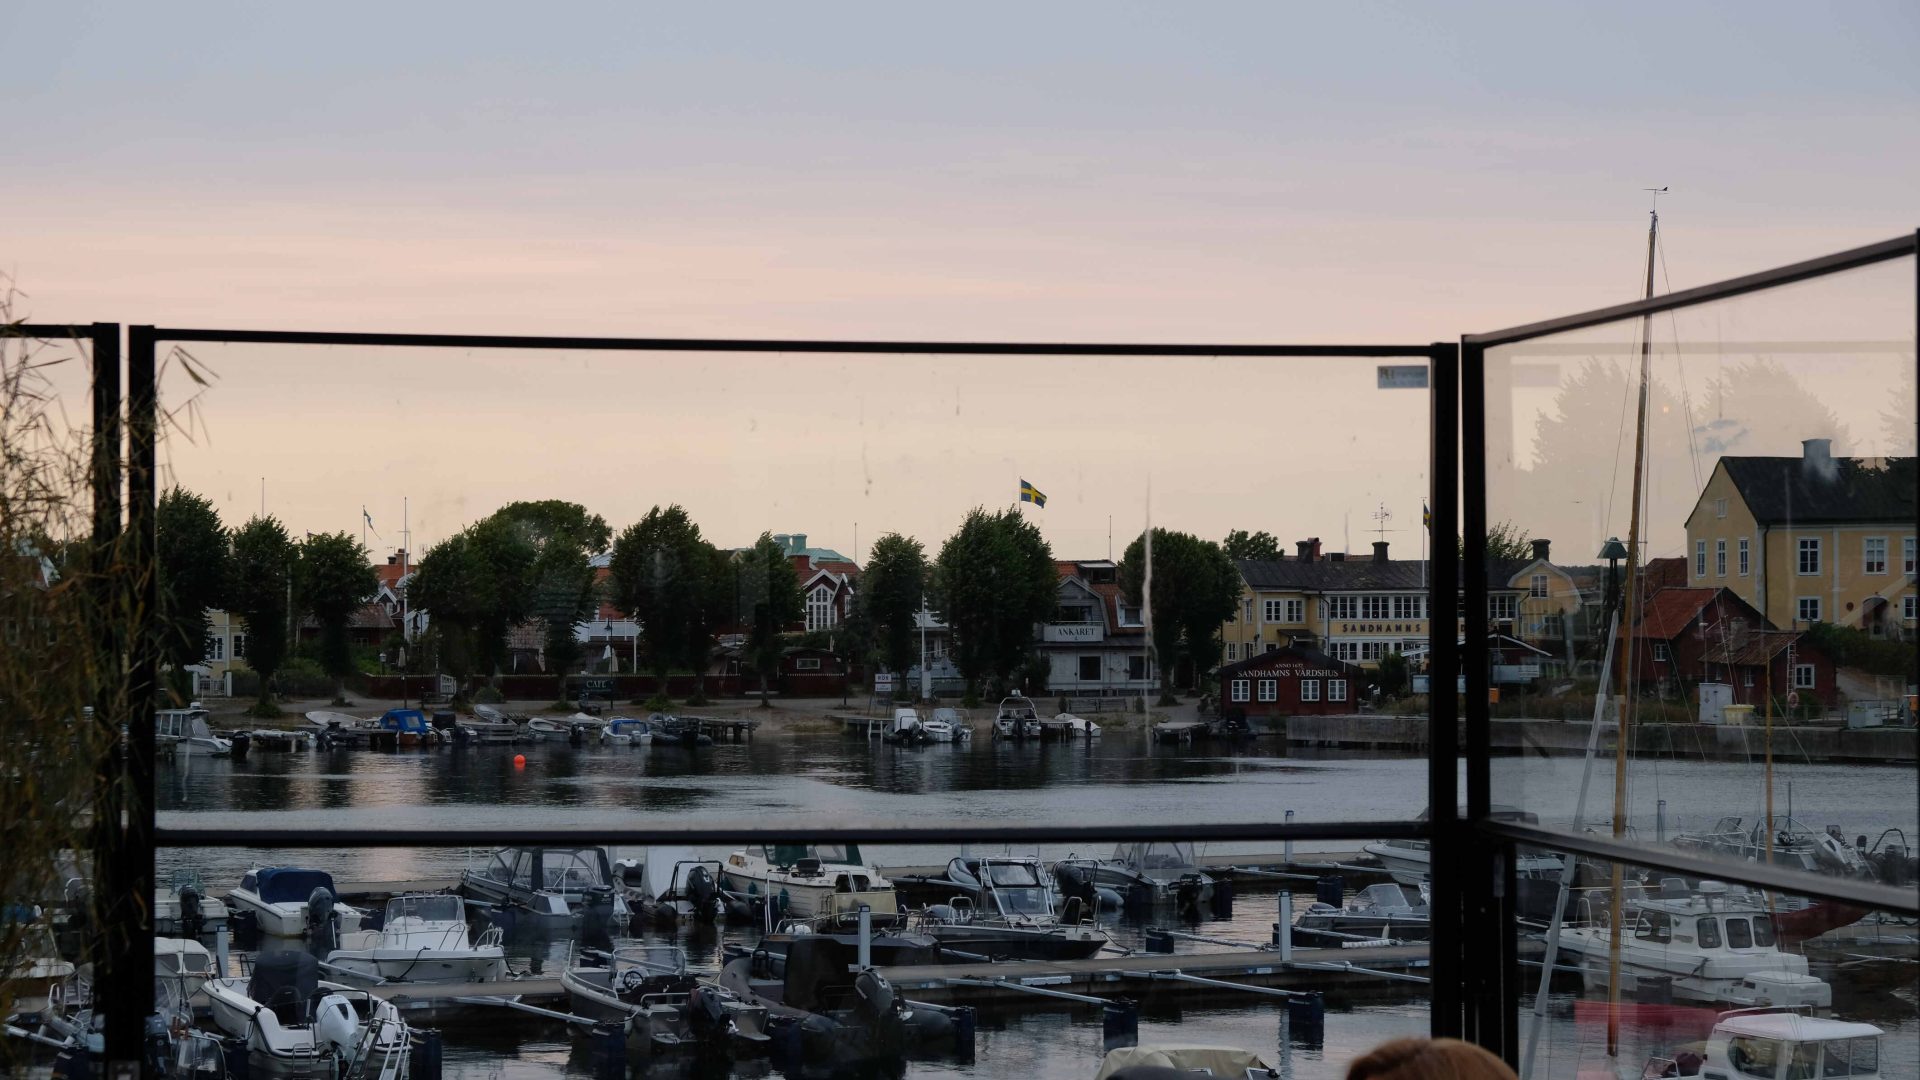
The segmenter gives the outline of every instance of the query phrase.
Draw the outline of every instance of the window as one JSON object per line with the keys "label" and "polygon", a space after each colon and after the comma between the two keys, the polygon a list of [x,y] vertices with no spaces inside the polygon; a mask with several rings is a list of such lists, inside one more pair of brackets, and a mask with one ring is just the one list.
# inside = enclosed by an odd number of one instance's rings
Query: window
{"label": "window", "polygon": [[1660,642],[1656,642],[1652,644],[1652,659],[1657,662],[1667,662],[1670,658],[1668,644]]}
{"label": "window", "polygon": [[1357,598],[1350,596],[1334,596],[1324,601],[1327,609],[1329,619],[1353,619],[1357,617],[1358,606]]}
{"label": "window", "polygon": [[1743,671],[1743,686],[1750,688],[1755,685],[1754,671],[1750,668],[1745,668]]}
{"label": "window", "polygon": [[1703,949],[1720,948],[1721,942],[1718,920],[1712,917],[1698,919],[1696,926],[1698,945]]}
{"label": "window", "polygon": [[1702,539],[1695,542],[1694,573],[1695,578],[1704,578],[1706,574],[1706,541]]}
{"label": "window", "polygon": [[[1143,625],[1140,606],[1121,603],[1118,607],[1118,624],[1125,627],[1138,627]],[[1251,601],[1248,601],[1248,618],[1251,619]]]}
{"label": "window", "polygon": [[1883,575],[1887,573],[1887,539],[1883,537],[1868,537],[1863,539],[1863,560],[1862,573],[1869,575]]}
{"label": "window", "polygon": [[1903,573],[1911,575],[1916,572],[1916,537],[1909,536],[1902,539],[1902,551]]}
{"label": "window", "polygon": [[1830,1077],[1851,1075],[1862,1076],[1871,1076],[1878,1073],[1878,1039],[1873,1037],[1862,1037],[1844,1040],[1831,1040],[1824,1043],[1825,1060],[1824,1075]]}
{"label": "window", "polygon": [[1797,617],[1799,621],[1810,623],[1819,622],[1821,617],[1820,599],[1816,597],[1801,597],[1797,603]]}
{"label": "window", "polygon": [[1305,622],[1305,602],[1301,599],[1290,599],[1285,601],[1284,616],[1284,622],[1297,624]]}
{"label": "window", "polygon": [[1347,680],[1341,679],[1329,679],[1326,684],[1327,694],[1327,700],[1331,702],[1344,702],[1348,700],[1347,693]]}
{"label": "window", "polygon": [[1283,601],[1276,599],[1268,599],[1263,602],[1263,621],[1269,623],[1282,622]]}
{"label": "window", "polygon": [[832,590],[827,584],[816,585],[808,596],[806,611],[806,629],[810,631],[825,629],[832,625]]}
{"label": "window", "polygon": [[1386,596],[1375,596],[1371,595],[1360,597],[1360,619],[1382,620],[1390,618],[1390,598]]}
{"label": "window", "polygon": [[1129,655],[1128,660],[1128,679],[1137,682],[1147,680],[1147,666],[1146,657],[1139,655]]}
{"label": "window", "polygon": [[796,657],[794,661],[794,671],[819,671],[821,667],[821,659],[817,657]]}
{"label": "window", "polygon": [[1737,1036],[1729,1041],[1728,1054],[1729,1062],[1735,1070],[1746,1075],[1771,1079],[1776,1076],[1779,1057],[1780,1044],[1772,1039],[1757,1037]]}
{"label": "window", "polygon": [[1544,616],[1542,623],[1542,632],[1544,636],[1551,638],[1565,638],[1565,617],[1563,613],[1555,612]]}
{"label": "window", "polygon": [[1270,642],[1266,644],[1264,651],[1269,653],[1277,651],[1279,647],[1278,643]]}
{"label": "window", "polygon": [[1728,566],[1728,557],[1727,540],[1718,538],[1715,542],[1715,576],[1724,578],[1727,574]]}
{"label": "window", "polygon": [[1101,677],[1101,658],[1097,655],[1084,655],[1079,657],[1079,680],[1084,681],[1098,681]]}
{"label": "window", "polygon": [[1917,612],[1916,601],[1920,599],[1913,594],[1903,596],[1903,620],[1908,621],[1915,621]]}
{"label": "window", "polygon": [[1716,518],[1724,519],[1727,515],[1728,504],[1728,500],[1723,497],[1715,500],[1715,512]]}
{"label": "window", "polygon": [[1414,595],[1392,597],[1392,618],[1399,620],[1421,619],[1425,617],[1425,597]]}
{"label": "window", "polygon": [[1320,679],[1301,679],[1300,684],[1300,701],[1305,702],[1316,702],[1320,700]]}
{"label": "window", "polygon": [[237,660],[242,659],[246,656],[247,635],[243,633],[234,633],[232,637],[231,652],[232,657]]}
{"label": "window", "polygon": [[1740,537],[1737,542],[1737,571],[1739,576],[1748,576],[1750,572],[1750,542],[1748,537]]}
{"label": "window", "polygon": [[1755,943],[1757,947],[1773,947],[1775,943],[1775,936],[1771,916],[1763,914],[1757,914],[1752,917],[1752,926]]}
{"label": "window", "polygon": [[1235,661],[1237,650],[1237,643],[1233,642],[1226,642],[1224,648],[1224,659],[1229,662]]}
{"label": "window", "polygon": [[1813,664],[1795,664],[1792,670],[1792,688],[1797,689],[1813,689],[1816,685],[1816,670]]}
{"label": "window", "polygon": [[1243,602],[1245,617],[1249,622],[1253,620],[1254,602],[1252,598],[1245,598]]}
{"label": "window", "polygon": [[1546,598],[1548,594],[1548,576],[1544,574],[1533,574],[1530,580],[1530,597],[1535,598]]}
{"label": "window", "polygon": [[1821,541],[1817,538],[1800,538],[1797,545],[1798,554],[1797,573],[1804,576],[1815,576],[1821,573]]}
{"label": "window", "polygon": [[226,640],[217,634],[209,638],[209,647],[207,659],[214,662],[225,661]]}
{"label": "window", "polygon": [[1246,679],[1233,679],[1230,685],[1230,700],[1237,703],[1243,703],[1249,701],[1250,681]]}
{"label": "window", "polygon": [[1277,702],[1277,679],[1260,679],[1258,689],[1258,701],[1263,702]]}
{"label": "window", "polygon": [[1503,594],[1489,597],[1489,618],[1493,621],[1511,621],[1515,619],[1517,610],[1517,596]]}
{"label": "window", "polygon": [[1753,944],[1751,930],[1748,920],[1744,917],[1728,917],[1725,922],[1726,936],[1728,947],[1739,949],[1751,948]]}
{"label": "window", "polygon": [[1670,942],[1672,926],[1667,914],[1657,911],[1649,911],[1642,914],[1635,931],[1635,938],[1663,944]]}

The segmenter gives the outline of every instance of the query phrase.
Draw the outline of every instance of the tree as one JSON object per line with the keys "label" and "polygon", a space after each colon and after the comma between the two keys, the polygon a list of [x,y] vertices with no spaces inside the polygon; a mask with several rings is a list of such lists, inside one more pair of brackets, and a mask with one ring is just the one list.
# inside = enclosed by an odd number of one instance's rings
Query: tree
{"label": "tree", "polygon": [[481,671],[491,679],[504,667],[508,631],[528,618],[533,610],[537,548],[514,521],[493,516],[468,528],[466,549],[477,603],[472,623],[474,654]]}
{"label": "tree", "polygon": [[[1487,549],[1487,559],[1497,561],[1532,560],[1532,541],[1521,528],[1510,521],[1502,521],[1488,528]],[[1456,540],[1456,550],[1464,558],[1464,542]]]}
{"label": "tree", "polygon": [[990,513],[978,507],[969,513],[958,531],[944,543],[938,558],[934,592],[953,641],[953,661],[967,681],[969,697],[977,697],[980,682],[989,678],[1001,685],[1023,665],[1033,650],[1035,626],[1049,618],[1057,608],[1059,583],[1050,548],[1035,527],[1013,509]]}
{"label": "tree", "polygon": [[548,668],[563,677],[574,667],[581,653],[575,627],[592,613],[595,605],[595,583],[591,557],[607,549],[612,534],[604,519],[576,503],[557,500],[510,503],[491,516],[514,527],[536,552],[529,599],[531,616],[543,625],[543,652]]}
{"label": "tree", "polygon": [[1282,558],[1279,542],[1272,534],[1265,531],[1250,533],[1244,530],[1231,530],[1221,545],[1228,557],[1234,560],[1276,561]]}
{"label": "tree", "polygon": [[187,666],[199,663],[206,656],[209,633],[207,610],[221,606],[227,585],[230,537],[209,499],[176,487],[159,498],[156,514],[156,562],[159,586],[161,658],[182,679]]}
{"label": "tree", "polygon": [[1219,663],[1219,626],[1234,613],[1241,591],[1240,575],[1222,547],[1182,532],[1155,528],[1152,533],[1152,588],[1146,584],[1147,557],[1145,535],[1134,540],[1124,552],[1119,571],[1122,593],[1132,603],[1151,607],[1151,643],[1162,680],[1161,704],[1173,704],[1174,673],[1182,655],[1190,662],[1196,680]]}
{"label": "tree", "polygon": [[468,534],[464,531],[432,545],[416,565],[407,586],[408,602],[414,609],[426,611],[430,616],[428,633],[433,640],[431,644],[440,661],[464,689],[466,678],[472,672],[474,630],[478,620],[479,594]]}
{"label": "tree", "polygon": [[733,606],[736,621],[747,627],[747,653],[750,664],[759,677],[762,705],[767,704],[768,680],[777,675],[782,652],[784,626],[803,617],[804,610],[798,577],[782,545],[774,541],[770,533],[763,533],[753,547],[739,554],[732,562],[736,593]]}
{"label": "tree", "polygon": [[344,681],[353,669],[346,625],[352,614],[376,594],[380,584],[364,548],[346,532],[311,534],[299,547],[294,581],[300,605],[320,623],[322,668],[339,683],[336,703],[344,703]]}
{"label": "tree", "polygon": [[712,603],[714,570],[711,549],[682,507],[673,504],[665,509],[655,506],[643,519],[624,530],[613,543],[609,578],[614,605],[642,624],[641,651],[664,693],[667,673],[675,663],[691,664],[689,645],[697,635],[710,635],[709,611]]}
{"label": "tree", "polygon": [[1405,657],[1397,652],[1390,652],[1380,657],[1374,672],[1374,681],[1383,696],[1390,698],[1401,696],[1410,684],[1409,663]]}
{"label": "tree", "polygon": [[282,525],[276,518],[256,516],[233,533],[225,608],[244,619],[248,629],[248,664],[260,675],[260,698],[254,710],[260,714],[273,714],[270,687],[272,678],[288,652],[289,591],[297,550]]}
{"label": "tree", "polygon": [[862,577],[856,607],[871,637],[875,652],[886,670],[897,674],[906,672],[917,658],[917,617],[927,590],[929,568],[924,548],[918,541],[893,533],[882,536],[874,545]]}

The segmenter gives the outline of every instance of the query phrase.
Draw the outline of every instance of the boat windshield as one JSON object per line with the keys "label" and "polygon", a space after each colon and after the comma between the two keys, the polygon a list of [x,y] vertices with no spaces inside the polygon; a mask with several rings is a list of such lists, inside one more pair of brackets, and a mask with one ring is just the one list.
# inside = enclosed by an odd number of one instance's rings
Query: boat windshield
{"label": "boat windshield", "polygon": [[385,920],[389,925],[401,918],[410,917],[427,922],[451,922],[464,920],[464,909],[459,897],[449,894],[436,894],[395,897],[386,905]]}
{"label": "boat windshield", "polygon": [[777,865],[791,866],[806,858],[816,859],[823,864],[863,865],[858,844],[819,844],[811,845],[795,844],[791,845],[773,845],[767,849],[768,858]]}
{"label": "boat windshield", "polygon": [[571,890],[597,887],[606,884],[601,868],[601,852],[597,849],[546,849],[542,854],[542,888],[547,889]]}
{"label": "boat windshield", "polygon": [[1139,853],[1137,859],[1139,869],[1146,870],[1192,869],[1196,862],[1193,844],[1177,842],[1156,842],[1139,845],[1136,849]]}
{"label": "boat windshield", "polygon": [[661,944],[623,946],[614,954],[615,968],[639,968],[651,974],[677,974],[685,972],[687,968],[686,953],[679,947]]}
{"label": "boat windshield", "polygon": [[998,887],[993,891],[1001,912],[1008,915],[1046,915],[1051,914],[1048,892],[1044,887],[1033,886],[1029,887]]}
{"label": "boat windshield", "polygon": [[1729,1062],[1737,1072],[1748,1076],[1772,1079],[1777,1075],[1780,1046],[1779,1042],[1773,1039],[1750,1036],[1736,1036],[1730,1040],[1728,1050]]}
{"label": "boat windshield", "polygon": [[993,885],[1006,887],[1035,886],[1040,883],[1031,864],[1020,862],[1010,863],[989,863],[988,870]]}
{"label": "boat windshield", "polygon": [[1821,1076],[1826,1077],[1867,1076],[1878,1074],[1878,1039],[1871,1037],[1830,1040],[1824,1043],[1824,1061]]}

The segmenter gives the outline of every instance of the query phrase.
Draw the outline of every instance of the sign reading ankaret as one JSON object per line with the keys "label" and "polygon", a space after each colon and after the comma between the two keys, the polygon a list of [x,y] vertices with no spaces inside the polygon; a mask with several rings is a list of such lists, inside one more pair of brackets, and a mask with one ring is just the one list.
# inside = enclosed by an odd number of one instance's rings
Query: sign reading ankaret
{"label": "sign reading ankaret", "polygon": [[1220,669],[1222,709],[1227,713],[1239,712],[1247,717],[1343,713],[1354,711],[1364,686],[1364,673],[1358,667],[1335,660],[1319,651],[1298,645],[1270,651]]}

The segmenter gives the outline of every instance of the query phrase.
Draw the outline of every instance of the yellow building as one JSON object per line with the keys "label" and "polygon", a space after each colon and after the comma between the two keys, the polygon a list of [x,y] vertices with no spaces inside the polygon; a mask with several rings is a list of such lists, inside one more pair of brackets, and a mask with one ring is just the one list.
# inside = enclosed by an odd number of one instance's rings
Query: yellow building
{"label": "yellow building", "polygon": [[247,669],[246,658],[247,631],[245,621],[238,615],[220,609],[209,609],[206,613],[208,621],[208,635],[205,655],[200,662],[187,668],[194,678],[194,697],[223,696],[231,691],[230,673]]}
{"label": "yellow building", "polygon": [[1828,439],[1808,439],[1801,457],[1721,457],[1687,520],[1687,568],[1689,585],[1727,587],[1763,613],[1772,625],[1783,628],[1827,622],[1863,629],[1876,635],[1911,636],[1916,629],[1916,476],[1914,459],[1832,458]]}

